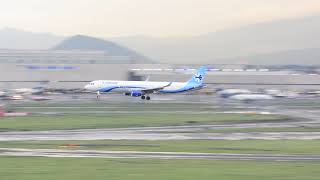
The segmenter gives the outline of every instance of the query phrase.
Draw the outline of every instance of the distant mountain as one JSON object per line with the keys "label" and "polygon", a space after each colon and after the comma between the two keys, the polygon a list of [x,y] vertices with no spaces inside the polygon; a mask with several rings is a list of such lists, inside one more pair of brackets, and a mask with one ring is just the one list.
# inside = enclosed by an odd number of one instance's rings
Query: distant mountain
{"label": "distant mountain", "polygon": [[[296,64],[313,65],[319,65],[320,63],[320,48],[314,48],[310,49],[307,49],[289,50],[278,52],[262,54],[260,54],[249,56],[240,57],[228,59],[224,59],[223,61],[229,63],[239,62],[247,64],[257,64],[272,65],[277,64],[282,65],[289,64],[293,64],[298,65]],[[290,61],[290,63],[287,62]]]}
{"label": "distant mountain", "polygon": [[151,60],[136,52],[125,47],[119,45],[110,41],[105,40],[88,36],[81,35],[77,35],[66,39],[59,44],[52,48],[54,50],[97,50],[104,51],[107,56],[124,56],[128,57],[132,60],[133,60],[137,63],[149,63],[153,62]]}
{"label": "distant mountain", "polygon": [[[260,54],[281,53],[287,51],[287,56],[282,55],[281,62],[270,59],[261,59],[257,62],[267,64],[270,62],[286,64],[295,63],[303,64],[306,61],[313,61],[314,55],[304,54],[304,61],[300,60],[298,61],[292,60],[292,55],[288,55],[291,53],[295,54],[295,49],[302,52],[306,49],[316,48],[320,48],[320,15],[318,16],[306,17],[300,18],[261,23],[215,32],[195,37],[187,38],[161,38],[139,37],[114,38],[113,41],[118,42],[145,54],[145,55],[153,58],[158,61],[176,63],[223,63],[227,62],[234,63],[241,63],[237,57],[246,57]],[[316,63],[320,64],[320,61]]]}
{"label": "distant mountain", "polygon": [[[155,38],[143,36],[111,38],[108,38],[110,41],[84,36],[76,36],[66,40],[62,43],[55,46],[65,38],[46,33],[33,33],[12,29],[6,29],[0,30],[0,48],[13,49],[47,49],[53,47],[56,49],[93,49],[102,50],[111,55],[128,55],[134,58],[148,60],[145,56],[162,63],[179,63],[183,64],[194,63],[214,64],[215,63],[237,63],[250,62],[256,64],[298,64],[311,63],[320,64],[320,61],[316,62],[319,53],[320,45],[320,15],[261,23],[223,30],[195,37],[177,38]],[[304,58],[295,58],[299,56]]]}
{"label": "distant mountain", "polygon": [[49,33],[36,33],[19,30],[10,28],[3,28],[5,29],[0,29],[0,49],[47,49],[52,47],[60,42],[65,38],[61,36],[57,36]]}

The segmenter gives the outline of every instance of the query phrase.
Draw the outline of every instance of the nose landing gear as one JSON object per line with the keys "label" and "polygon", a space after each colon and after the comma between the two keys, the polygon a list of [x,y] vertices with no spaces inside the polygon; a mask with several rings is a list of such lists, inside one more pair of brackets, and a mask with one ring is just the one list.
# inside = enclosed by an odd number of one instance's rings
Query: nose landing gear
{"label": "nose landing gear", "polygon": [[101,99],[100,98],[100,91],[97,91],[97,100]]}

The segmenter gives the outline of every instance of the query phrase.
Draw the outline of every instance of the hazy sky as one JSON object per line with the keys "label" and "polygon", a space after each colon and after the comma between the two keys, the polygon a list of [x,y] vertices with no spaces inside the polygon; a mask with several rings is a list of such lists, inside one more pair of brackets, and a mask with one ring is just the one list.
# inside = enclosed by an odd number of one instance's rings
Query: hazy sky
{"label": "hazy sky", "polygon": [[312,15],[320,13],[320,0],[0,0],[0,28],[8,27],[37,32],[51,32],[61,35],[84,34],[102,37],[127,36],[136,35],[148,35],[157,37],[180,36],[188,36],[202,34],[226,28],[270,20]]}

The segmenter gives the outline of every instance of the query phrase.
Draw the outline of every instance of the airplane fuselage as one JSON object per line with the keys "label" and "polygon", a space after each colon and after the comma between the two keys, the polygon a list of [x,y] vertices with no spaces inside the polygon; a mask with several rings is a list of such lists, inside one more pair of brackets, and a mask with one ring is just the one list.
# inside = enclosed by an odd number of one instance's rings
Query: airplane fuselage
{"label": "airplane fuselage", "polygon": [[140,97],[143,99],[150,100],[150,94],[159,93],[180,93],[192,90],[199,89],[203,87],[203,82],[204,78],[207,68],[205,67],[200,67],[197,72],[197,73],[192,76],[191,79],[185,82],[171,82],[165,81],[167,82],[144,81],[127,81],[105,80],[99,80],[93,81],[86,85],[84,89],[97,92],[97,97],[98,99],[101,92],[112,92],[110,91],[124,92],[127,96]]}
{"label": "airplane fuselage", "polygon": [[98,81],[93,81],[89,83],[89,84],[85,86],[85,89],[92,91],[107,92],[128,92],[136,90],[150,89],[159,87],[163,87],[167,85],[170,85],[158,91],[161,93],[178,93],[183,92],[202,87],[202,85],[200,86],[196,86],[186,82],[171,82],[173,83],[167,82],[143,81],[125,81],[103,80],[96,80]]}

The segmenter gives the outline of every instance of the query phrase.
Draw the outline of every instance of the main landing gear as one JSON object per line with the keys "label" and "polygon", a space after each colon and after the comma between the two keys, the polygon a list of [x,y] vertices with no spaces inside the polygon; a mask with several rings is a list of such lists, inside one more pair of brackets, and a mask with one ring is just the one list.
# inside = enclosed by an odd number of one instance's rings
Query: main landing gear
{"label": "main landing gear", "polygon": [[142,95],[141,98],[143,100],[151,100],[150,96],[146,96]]}

